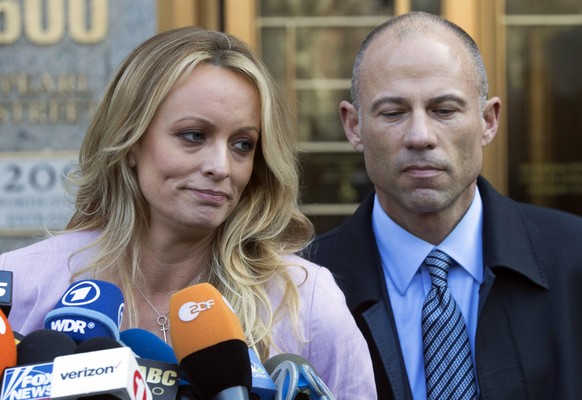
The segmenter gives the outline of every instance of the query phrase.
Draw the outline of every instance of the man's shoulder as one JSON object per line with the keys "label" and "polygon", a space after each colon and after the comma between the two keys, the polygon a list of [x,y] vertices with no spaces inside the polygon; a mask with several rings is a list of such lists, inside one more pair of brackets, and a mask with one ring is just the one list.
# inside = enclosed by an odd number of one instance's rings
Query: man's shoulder
{"label": "man's shoulder", "polygon": [[538,205],[514,201],[514,205],[519,211],[522,219],[527,226],[531,228],[539,228],[540,232],[544,232],[549,233],[554,232],[562,235],[573,234],[582,234],[582,216],[567,211]]}

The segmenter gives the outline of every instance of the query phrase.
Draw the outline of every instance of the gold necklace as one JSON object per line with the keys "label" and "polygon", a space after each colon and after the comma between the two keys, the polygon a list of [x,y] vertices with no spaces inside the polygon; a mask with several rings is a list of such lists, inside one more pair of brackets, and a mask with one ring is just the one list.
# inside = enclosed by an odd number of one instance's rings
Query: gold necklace
{"label": "gold necklace", "polygon": [[168,316],[169,311],[164,315],[158,312],[158,311],[149,300],[138,286],[135,286],[142,296],[158,316],[156,321],[159,326],[162,333],[164,342],[167,343],[167,333],[168,329],[167,325],[169,321]]}

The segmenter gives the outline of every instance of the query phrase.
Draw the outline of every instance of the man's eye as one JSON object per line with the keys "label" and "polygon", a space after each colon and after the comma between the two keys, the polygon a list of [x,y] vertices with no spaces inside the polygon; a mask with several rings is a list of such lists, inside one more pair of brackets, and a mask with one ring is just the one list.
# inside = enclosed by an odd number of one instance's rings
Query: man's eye
{"label": "man's eye", "polygon": [[448,116],[454,113],[454,109],[446,108],[442,108],[440,109],[436,109],[434,112],[440,116],[443,117]]}
{"label": "man's eye", "polygon": [[401,111],[388,111],[386,112],[382,112],[382,116],[385,118],[390,119],[394,119],[399,117],[404,113]]}

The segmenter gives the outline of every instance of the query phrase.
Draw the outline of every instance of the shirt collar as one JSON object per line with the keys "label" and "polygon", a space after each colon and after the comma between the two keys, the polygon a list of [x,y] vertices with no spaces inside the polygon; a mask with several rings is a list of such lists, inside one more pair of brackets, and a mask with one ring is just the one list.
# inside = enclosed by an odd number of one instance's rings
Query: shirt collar
{"label": "shirt collar", "polygon": [[[380,204],[377,195],[375,195],[372,217],[372,225],[385,272],[389,274],[400,294],[405,294],[412,280],[425,258],[435,246],[413,235],[398,225],[385,213]],[[474,198],[467,212],[451,233],[437,247],[448,254],[459,264],[480,284],[483,276],[482,235],[482,200],[477,188]]]}

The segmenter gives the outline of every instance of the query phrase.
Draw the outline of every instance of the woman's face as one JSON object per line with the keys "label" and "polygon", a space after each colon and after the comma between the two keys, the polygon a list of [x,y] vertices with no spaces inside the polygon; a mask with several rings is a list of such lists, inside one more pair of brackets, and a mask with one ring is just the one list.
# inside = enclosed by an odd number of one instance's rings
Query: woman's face
{"label": "woman's face", "polygon": [[209,64],[202,64],[195,69],[183,85],[176,87],[160,106],[143,137],[130,153],[130,160],[135,167],[140,188],[149,205],[152,229],[167,229],[174,233],[182,231],[187,234],[198,233],[204,234],[212,232],[226,220],[238,203],[252,173],[254,156],[260,134],[261,115],[260,100],[257,90],[246,78],[227,69]]}

